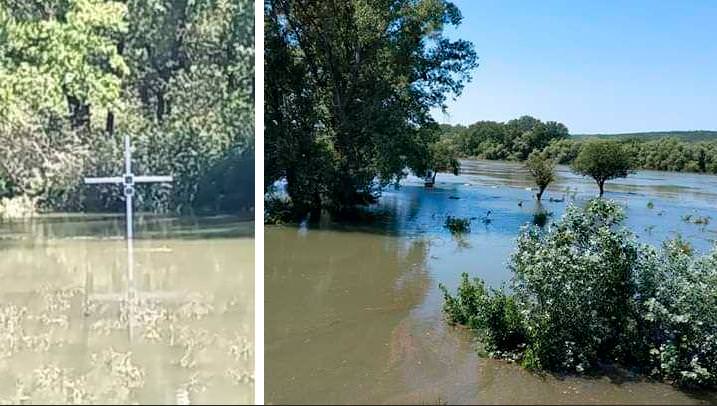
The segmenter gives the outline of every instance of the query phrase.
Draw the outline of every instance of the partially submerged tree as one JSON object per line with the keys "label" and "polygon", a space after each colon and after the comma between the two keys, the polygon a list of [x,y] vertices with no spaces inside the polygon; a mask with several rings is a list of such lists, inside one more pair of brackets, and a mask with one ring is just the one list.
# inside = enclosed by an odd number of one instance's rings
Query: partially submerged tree
{"label": "partially submerged tree", "polygon": [[287,182],[287,191],[296,210],[307,212],[323,208],[339,211],[375,199],[381,187],[401,178],[407,168],[419,173],[427,170],[430,145],[438,139],[438,127],[430,113],[431,108],[443,106],[448,95],[460,93],[477,61],[472,44],[463,40],[451,40],[443,33],[446,28],[460,24],[462,15],[455,5],[445,0],[426,0],[330,1],[268,0],[265,4],[265,95],[266,189],[282,178]]}
{"label": "partially submerged tree", "polygon": [[454,146],[447,140],[442,140],[432,144],[429,148],[429,162],[428,167],[431,171],[432,175],[432,183],[435,183],[435,179],[438,172],[449,172],[458,175],[460,170],[460,163],[457,157]]}
{"label": "partially submerged tree", "polygon": [[599,188],[599,196],[603,196],[605,182],[612,179],[627,177],[634,170],[634,162],[629,153],[620,142],[609,140],[593,139],[585,142],[572,165],[573,171],[581,175],[592,177],[596,182]]}
{"label": "partially submerged tree", "polygon": [[540,201],[545,190],[555,177],[555,162],[547,156],[547,154],[536,151],[530,154],[526,162],[526,167],[533,178],[538,188],[538,191],[536,195],[537,200]]}

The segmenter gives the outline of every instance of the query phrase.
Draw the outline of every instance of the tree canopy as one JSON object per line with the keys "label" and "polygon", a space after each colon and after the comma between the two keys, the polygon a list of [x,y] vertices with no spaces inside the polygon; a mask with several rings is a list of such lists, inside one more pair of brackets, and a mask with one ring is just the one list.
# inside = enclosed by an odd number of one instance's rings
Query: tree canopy
{"label": "tree canopy", "polygon": [[582,147],[576,158],[572,164],[573,171],[584,176],[590,176],[595,180],[599,188],[599,196],[603,195],[605,182],[609,180],[628,176],[634,170],[634,162],[628,151],[619,142],[607,140],[593,139],[586,142]]}
{"label": "tree canopy", "polygon": [[540,201],[545,190],[551,182],[552,183],[555,177],[555,161],[550,158],[543,152],[534,151],[529,156],[526,162],[526,166],[530,174],[538,187],[538,191],[536,195],[537,200]]}
{"label": "tree canopy", "polygon": [[456,6],[446,0],[360,0],[315,2],[295,0],[268,0],[265,7],[265,109],[266,187],[283,178],[287,183],[287,190],[295,209],[299,213],[325,208],[340,210],[376,198],[382,186],[404,177],[406,168],[425,173],[430,163],[430,145],[438,140],[439,128],[430,115],[430,108],[443,106],[448,96],[459,94],[477,63],[475,51],[468,41],[449,39],[444,33],[446,27],[460,25],[462,15]]}
{"label": "tree canopy", "polygon": [[531,152],[542,150],[553,141],[567,138],[569,134],[566,126],[561,123],[549,121],[545,122],[530,116],[524,116],[502,123],[490,121],[479,121],[467,127],[443,128],[444,134],[450,135],[456,145],[457,150],[462,156],[488,159],[517,160],[521,161],[527,159]]}
{"label": "tree canopy", "polygon": [[[207,178],[218,167],[235,168],[247,166],[228,164],[227,160],[247,159],[246,151],[253,150],[253,112],[254,72],[253,3],[249,0],[153,0],[145,1],[69,0],[42,2],[0,0],[0,151],[4,157],[0,165],[0,198],[29,197],[39,208],[48,210],[111,209],[119,203],[118,188],[108,186],[91,190],[81,187],[82,176],[118,174],[122,169],[122,137],[128,132],[133,138],[136,171],[173,174],[177,180],[173,187],[149,186],[138,189],[137,199],[141,208],[157,210],[196,208],[205,204],[198,200],[200,182],[213,182]],[[221,189],[227,194],[217,199],[240,193],[238,184],[233,190]],[[251,184],[243,184],[241,190],[251,189]]]}

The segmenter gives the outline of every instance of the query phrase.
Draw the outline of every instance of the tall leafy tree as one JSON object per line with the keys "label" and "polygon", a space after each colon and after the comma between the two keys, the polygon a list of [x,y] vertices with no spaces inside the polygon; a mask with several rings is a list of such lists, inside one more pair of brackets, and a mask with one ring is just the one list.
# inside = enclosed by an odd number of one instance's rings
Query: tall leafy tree
{"label": "tall leafy tree", "polygon": [[573,171],[584,176],[591,176],[596,182],[599,189],[599,196],[603,196],[605,182],[612,179],[626,177],[634,170],[634,160],[620,142],[616,141],[608,140],[593,139],[586,142],[582,147],[572,166]]}
{"label": "tall leafy tree", "polygon": [[438,138],[438,127],[429,114],[432,107],[442,107],[450,94],[459,94],[478,61],[472,45],[464,40],[450,40],[444,34],[444,28],[461,23],[461,15],[456,6],[445,0],[367,0],[336,1],[268,0],[265,4],[266,140],[267,186],[280,179],[286,179],[288,192],[299,213],[324,207],[337,210],[376,198],[380,187],[401,178],[407,167],[419,172],[427,170],[429,147]]}
{"label": "tall leafy tree", "polygon": [[526,161],[526,166],[530,174],[533,178],[538,188],[538,192],[536,194],[536,200],[541,201],[544,190],[555,180],[555,161],[551,159],[543,152],[535,151],[531,153]]}

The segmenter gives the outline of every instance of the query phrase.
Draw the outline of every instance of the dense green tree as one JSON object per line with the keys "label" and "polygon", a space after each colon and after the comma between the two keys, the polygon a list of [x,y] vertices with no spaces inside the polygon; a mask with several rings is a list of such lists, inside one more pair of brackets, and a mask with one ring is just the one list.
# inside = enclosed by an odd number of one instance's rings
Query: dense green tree
{"label": "dense green tree", "polygon": [[541,150],[554,141],[566,139],[568,135],[568,130],[563,124],[555,122],[543,122],[531,116],[525,116],[503,123],[488,121],[479,121],[465,128],[460,127],[448,129],[442,127],[444,134],[451,133],[457,148],[458,153],[463,156],[487,159],[525,160],[532,151]]}
{"label": "dense green tree", "polygon": [[268,0],[265,6],[265,94],[266,186],[270,187],[276,180],[285,179],[292,203],[299,213],[325,207],[338,211],[375,198],[383,186],[404,176],[406,168],[423,173],[429,161],[429,146],[438,139],[438,127],[430,115],[431,107],[442,107],[449,94],[459,94],[476,63],[476,56],[471,44],[462,40],[451,40],[444,35],[444,28],[460,24],[461,14],[453,4],[444,0],[362,0],[317,2],[294,0]]}
{"label": "dense green tree", "polygon": [[432,171],[432,182],[435,183],[435,179],[438,172],[449,172],[458,175],[460,170],[460,163],[457,157],[453,144],[448,140],[441,140],[434,143],[429,147],[429,164],[426,166]]}
{"label": "dense green tree", "polygon": [[530,174],[533,178],[538,188],[536,195],[537,200],[540,201],[545,190],[551,182],[552,183],[555,177],[555,162],[544,153],[535,151],[531,153],[526,161],[526,166]]}
{"label": "dense green tree", "polygon": [[138,189],[137,202],[142,210],[190,209],[195,205],[200,181],[217,172],[216,167],[236,168],[242,165],[227,160],[246,160],[246,152],[253,147],[253,110],[254,75],[253,2],[249,0],[151,0],[147,1],[67,0],[28,2],[13,0],[0,0],[0,153],[0,177],[5,197],[27,197],[41,209],[111,209],[120,203],[120,190],[114,186],[86,188],[81,185],[82,176],[116,174],[122,170],[122,139],[126,132],[133,137],[136,171],[173,174],[177,180],[172,188],[147,186]]}
{"label": "dense green tree", "polygon": [[609,180],[628,176],[634,170],[634,162],[632,157],[624,146],[616,141],[593,139],[585,142],[576,158],[572,164],[573,171],[584,176],[591,176],[596,182],[599,189],[599,196],[603,196],[605,182]]}

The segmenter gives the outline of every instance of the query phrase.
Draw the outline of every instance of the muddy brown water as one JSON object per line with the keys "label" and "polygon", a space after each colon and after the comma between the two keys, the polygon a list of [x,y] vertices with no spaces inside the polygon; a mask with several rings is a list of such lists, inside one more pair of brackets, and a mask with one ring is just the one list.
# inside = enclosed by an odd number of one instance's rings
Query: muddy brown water
{"label": "muddy brown water", "polygon": [[254,291],[254,254],[253,223],[230,217],[182,219],[142,216],[136,224],[137,239],[134,244],[135,284],[136,300],[127,301],[128,283],[123,219],[116,216],[73,216],[48,216],[28,222],[0,222],[0,403],[138,403],[147,404],[252,403],[254,392]]}
{"label": "muddy brown water", "polygon": [[[545,404],[606,403],[621,404],[701,404],[717,402],[714,393],[688,393],[663,383],[652,382],[624,374],[595,378],[539,376],[511,363],[478,357],[473,335],[459,328],[449,327],[442,318],[439,282],[455,289],[461,272],[482,277],[495,286],[510,278],[505,266],[521,226],[530,221],[534,209],[528,183],[519,166],[495,162],[464,162],[465,173],[459,177],[439,175],[438,187],[426,191],[416,179],[408,179],[400,190],[385,192],[376,210],[390,214],[374,225],[324,223],[317,226],[270,226],[265,229],[265,293],[266,381],[265,396],[267,403],[356,403],[407,404],[466,403],[505,404],[528,403]],[[699,228],[680,219],[686,213],[717,216],[712,200],[717,192],[717,177],[651,172],[642,173],[609,187],[608,196],[626,205],[629,225],[646,241],[658,241],[679,231],[703,251],[711,247],[715,227]],[[493,220],[488,225],[474,221],[471,233],[463,240],[455,240],[441,226],[447,214],[479,218],[491,210]],[[548,197],[563,198],[565,186],[574,188],[577,201],[593,192],[591,183],[562,171],[557,184],[548,191]],[[545,202],[545,206],[559,217],[567,202]]]}

